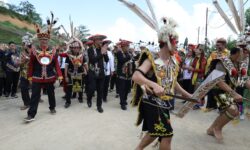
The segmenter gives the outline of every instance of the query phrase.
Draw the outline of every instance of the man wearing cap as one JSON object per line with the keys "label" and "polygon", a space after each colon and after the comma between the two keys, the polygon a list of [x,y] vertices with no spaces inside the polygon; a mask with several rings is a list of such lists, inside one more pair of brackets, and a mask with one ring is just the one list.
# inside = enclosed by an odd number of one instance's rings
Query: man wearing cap
{"label": "man wearing cap", "polygon": [[36,48],[32,48],[31,51],[30,60],[28,68],[28,80],[31,82],[32,86],[32,92],[30,104],[30,107],[27,113],[28,116],[24,119],[27,123],[28,122],[34,121],[35,114],[36,115],[39,102],[41,95],[41,88],[45,87],[47,90],[48,98],[50,107],[49,107],[51,114],[55,114],[56,112],[55,108],[56,106],[55,96],[54,89],[54,84],[58,76],[59,80],[63,79],[61,71],[59,66],[58,59],[56,53],[56,49],[51,48],[48,44],[50,38],[50,34],[52,30],[52,26],[56,23],[56,20],[53,20],[53,13],[52,15],[52,19],[47,21],[48,26],[47,31],[44,32],[43,33],[38,25],[36,25],[37,38],[40,45]]}
{"label": "man wearing cap", "polygon": [[133,70],[132,58],[131,54],[129,52],[129,46],[132,42],[124,40],[121,40],[120,42],[121,48],[122,50],[117,52],[117,58],[118,62],[117,67],[117,72],[119,83],[119,92],[121,109],[124,110],[128,109],[127,108],[127,96],[131,87],[131,79],[133,72],[132,68]]}
{"label": "man wearing cap", "polygon": [[105,43],[104,46],[102,41],[106,38],[106,36],[97,34],[90,37],[88,39],[93,41],[93,46],[88,49],[89,67],[88,66],[89,69],[87,77],[87,101],[88,107],[91,107],[92,105],[92,98],[95,91],[96,89],[97,93],[97,109],[99,113],[102,113],[103,111],[102,105],[103,93],[103,88],[105,75],[104,70],[104,61],[107,62],[109,61],[108,54],[107,56],[108,43]]}

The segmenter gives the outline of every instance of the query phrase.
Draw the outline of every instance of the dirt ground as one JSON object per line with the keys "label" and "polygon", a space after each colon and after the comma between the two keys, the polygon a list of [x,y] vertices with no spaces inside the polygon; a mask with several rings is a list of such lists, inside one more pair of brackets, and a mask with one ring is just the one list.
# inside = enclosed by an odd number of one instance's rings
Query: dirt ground
{"label": "dirt ground", "polygon": [[[114,93],[109,93],[108,102],[103,104],[104,112],[101,114],[97,112],[94,101],[92,108],[88,108],[86,102],[86,97],[84,97],[84,103],[80,104],[77,99],[73,99],[71,107],[66,110],[63,106],[64,104],[62,89],[57,87],[56,91],[57,105],[56,109],[57,111],[56,115],[50,115],[48,107],[47,96],[43,95],[42,97],[45,101],[39,104],[38,113],[34,122],[27,124],[23,123],[23,118],[26,117],[26,111],[22,111],[18,108],[23,104],[19,93],[19,98],[15,99],[6,99],[1,96],[0,103],[0,150],[133,150],[139,142],[139,136],[142,128],[134,125],[137,115],[137,109],[129,107],[127,111],[121,111],[119,104],[119,99],[115,98]],[[223,144],[218,144],[214,138],[205,134],[208,127],[217,115],[216,111],[205,113],[199,110],[197,111],[191,111],[187,116],[182,119],[178,118],[173,115],[171,117],[174,134],[172,146],[172,150],[250,150],[250,121],[246,119],[247,120],[242,121],[236,126],[231,123],[225,127],[223,134],[225,138]],[[146,150],[152,150],[152,144]],[[177,106],[181,106],[181,103],[177,101]]]}

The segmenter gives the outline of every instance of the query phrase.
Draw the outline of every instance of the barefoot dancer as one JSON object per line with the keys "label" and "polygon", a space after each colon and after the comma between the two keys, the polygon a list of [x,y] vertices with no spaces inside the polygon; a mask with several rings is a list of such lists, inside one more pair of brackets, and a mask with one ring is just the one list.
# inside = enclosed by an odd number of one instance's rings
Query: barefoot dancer
{"label": "barefoot dancer", "polygon": [[[173,54],[174,50],[175,50],[178,36],[174,29],[176,26],[170,19],[166,20],[165,18],[163,19],[164,25],[160,30],[158,36],[159,43],[160,47],[159,58],[155,60],[153,59],[152,54],[148,51],[144,51],[141,56],[139,62],[139,66],[134,73],[132,78],[135,83],[134,87],[135,93],[132,103],[134,106],[138,106],[139,114],[137,125],[141,124],[143,121],[143,131],[147,131],[147,132],[140,143],[135,150],[142,150],[151,143],[158,137],[160,141],[160,150],[167,150],[171,149],[171,142],[173,134],[173,130],[170,123],[170,117],[169,110],[171,107],[171,105],[168,101],[174,99],[165,95],[164,93],[169,93],[174,94],[174,90],[180,92],[183,96],[188,97],[192,96],[182,88],[177,81],[177,78],[179,67]],[[141,88],[142,85],[147,88],[148,93],[147,96],[143,95],[143,92]]]}
{"label": "barefoot dancer", "polygon": [[244,74],[243,68],[240,68],[240,59],[241,53],[239,48],[232,48],[230,52],[230,57],[219,57],[211,62],[211,68],[210,70],[216,69],[222,71],[226,74],[225,79],[225,81],[222,81],[217,84],[217,88],[214,92],[214,98],[216,99],[220,113],[220,114],[208,129],[207,134],[215,137],[218,141],[218,142],[222,142],[223,139],[222,132],[223,127],[233,119],[239,115],[239,113],[237,105],[235,102],[241,102],[242,100],[242,96],[235,92],[235,88],[239,85],[238,78],[246,75],[246,73]]}

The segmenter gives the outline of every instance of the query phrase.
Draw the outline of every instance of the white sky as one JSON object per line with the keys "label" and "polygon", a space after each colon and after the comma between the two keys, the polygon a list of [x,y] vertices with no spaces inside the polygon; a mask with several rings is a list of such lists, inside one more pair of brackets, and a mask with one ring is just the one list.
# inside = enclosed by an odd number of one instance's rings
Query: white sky
{"label": "white sky", "polygon": [[[177,0],[152,0],[152,4],[155,10],[156,15],[159,21],[162,16],[171,17],[175,19],[179,26],[177,29],[180,39],[180,43],[183,43],[185,38],[188,37],[190,43],[197,43],[198,35],[198,27],[200,27],[200,36],[199,41],[204,43],[205,35],[205,11],[208,6],[209,10],[209,17],[208,34],[208,38],[211,40],[222,37],[226,38],[230,36],[237,39],[237,36],[231,31],[227,25],[221,26],[223,27],[217,28],[221,25],[225,23],[218,13],[214,13],[215,9],[212,3],[205,3],[201,2],[196,4],[192,6],[194,12],[190,13],[184,8],[185,6],[180,4]],[[110,39],[116,40],[122,37],[133,41],[137,41],[141,39],[145,41],[150,41],[154,40],[157,41],[156,32],[149,27],[145,24],[143,27],[137,26],[127,18],[121,18],[123,17],[117,19],[113,25],[104,31],[99,31],[104,34],[108,34]],[[222,4],[225,3],[223,0]],[[135,17],[140,18],[135,15]]]}

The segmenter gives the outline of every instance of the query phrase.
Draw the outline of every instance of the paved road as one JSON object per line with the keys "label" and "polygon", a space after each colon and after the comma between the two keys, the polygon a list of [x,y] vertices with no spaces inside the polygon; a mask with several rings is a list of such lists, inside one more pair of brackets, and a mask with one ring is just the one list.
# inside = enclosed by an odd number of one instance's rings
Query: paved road
{"label": "paved road", "polygon": [[[65,101],[61,99],[63,95],[61,87],[56,89],[57,105],[57,115],[50,115],[48,107],[47,96],[43,94],[42,98],[46,101],[39,105],[38,113],[34,122],[27,124],[23,123],[23,118],[26,117],[26,111],[21,111],[19,108],[22,103],[21,99],[7,99],[1,98],[0,103],[0,150],[133,150],[139,141],[140,129],[142,128],[134,126],[137,114],[136,108],[130,108],[126,111],[122,111],[119,106],[119,100],[114,97],[114,93],[110,93],[108,102],[103,104],[104,111],[103,115],[97,112],[94,101],[92,109],[87,107],[86,101],[82,104],[78,103],[77,99],[72,100],[72,104],[70,108],[66,109],[63,106]],[[217,115],[216,112],[204,113],[200,111],[191,111],[185,118],[181,119],[172,116],[172,122],[174,129],[173,150],[249,150],[250,144],[250,121],[246,120],[235,126],[231,124],[224,129],[225,140],[224,144],[217,144],[213,138],[205,134],[206,129]],[[147,150],[153,149],[151,145]],[[181,105],[179,102],[177,105]]]}

